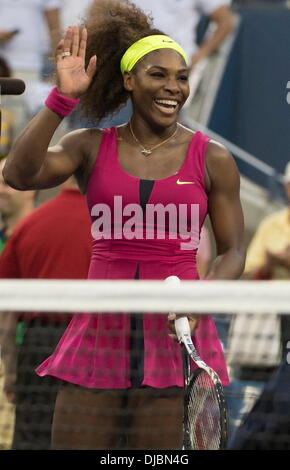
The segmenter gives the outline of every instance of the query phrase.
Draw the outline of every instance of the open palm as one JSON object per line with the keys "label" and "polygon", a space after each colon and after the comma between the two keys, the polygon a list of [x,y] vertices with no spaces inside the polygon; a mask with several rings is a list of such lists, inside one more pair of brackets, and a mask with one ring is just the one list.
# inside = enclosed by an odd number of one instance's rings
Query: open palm
{"label": "open palm", "polygon": [[56,51],[56,65],[58,90],[60,93],[73,98],[78,98],[88,89],[96,69],[96,56],[92,56],[86,69],[85,66],[85,60],[87,36],[87,32],[85,28],[80,33],[78,25],[74,25],[73,28],[68,28],[64,39],[60,41]]}

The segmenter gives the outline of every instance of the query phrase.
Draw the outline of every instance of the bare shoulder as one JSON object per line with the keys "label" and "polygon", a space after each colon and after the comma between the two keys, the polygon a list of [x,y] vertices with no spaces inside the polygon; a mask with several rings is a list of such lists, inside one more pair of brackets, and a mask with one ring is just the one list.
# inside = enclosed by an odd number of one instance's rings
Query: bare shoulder
{"label": "bare shoulder", "polygon": [[80,150],[86,151],[92,147],[98,146],[100,142],[102,133],[101,129],[93,128],[89,129],[85,128],[84,129],[80,129],[72,131],[62,137],[60,141],[61,146],[65,149],[73,151]]}
{"label": "bare shoulder", "polygon": [[225,186],[233,184],[239,184],[239,174],[237,166],[235,161],[232,155],[223,145],[216,141],[210,140],[207,147],[206,156],[206,169],[207,175],[210,181],[210,186],[218,186],[223,185]]}
{"label": "bare shoulder", "polygon": [[234,160],[231,154],[226,148],[225,146],[216,141],[212,140],[210,140],[207,147],[206,156],[206,160],[207,164],[211,165],[219,164],[226,165],[231,163],[229,162],[234,162]]}

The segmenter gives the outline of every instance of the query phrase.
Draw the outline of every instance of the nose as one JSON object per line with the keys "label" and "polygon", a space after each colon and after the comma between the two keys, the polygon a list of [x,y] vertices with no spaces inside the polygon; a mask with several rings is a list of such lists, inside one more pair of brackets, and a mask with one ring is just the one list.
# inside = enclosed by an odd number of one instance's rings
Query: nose
{"label": "nose", "polygon": [[174,77],[168,77],[166,82],[165,85],[165,90],[170,92],[171,94],[175,94],[179,93],[180,90],[178,82],[176,78]]}

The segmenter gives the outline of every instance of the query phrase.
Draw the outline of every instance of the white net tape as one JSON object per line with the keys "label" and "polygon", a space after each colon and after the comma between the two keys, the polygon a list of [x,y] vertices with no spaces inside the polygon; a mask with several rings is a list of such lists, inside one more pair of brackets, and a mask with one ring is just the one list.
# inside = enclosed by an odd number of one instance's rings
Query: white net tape
{"label": "white net tape", "polygon": [[165,312],[172,311],[176,312],[223,313],[269,313],[278,312],[282,314],[290,313],[290,281],[215,281],[207,282],[183,281],[180,286],[168,285],[162,281],[129,281],[39,280],[0,280],[0,311],[79,312]]}

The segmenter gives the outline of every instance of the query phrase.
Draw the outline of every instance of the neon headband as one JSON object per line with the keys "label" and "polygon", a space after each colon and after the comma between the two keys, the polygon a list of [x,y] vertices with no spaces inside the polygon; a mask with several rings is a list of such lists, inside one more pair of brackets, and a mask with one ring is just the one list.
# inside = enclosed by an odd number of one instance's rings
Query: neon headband
{"label": "neon headband", "polygon": [[168,36],[164,35],[150,35],[142,38],[136,42],[131,45],[126,51],[121,59],[120,66],[122,74],[126,71],[131,71],[135,65],[142,57],[151,52],[155,50],[168,48],[176,51],[182,56],[187,64],[187,58],[186,54],[180,45]]}

